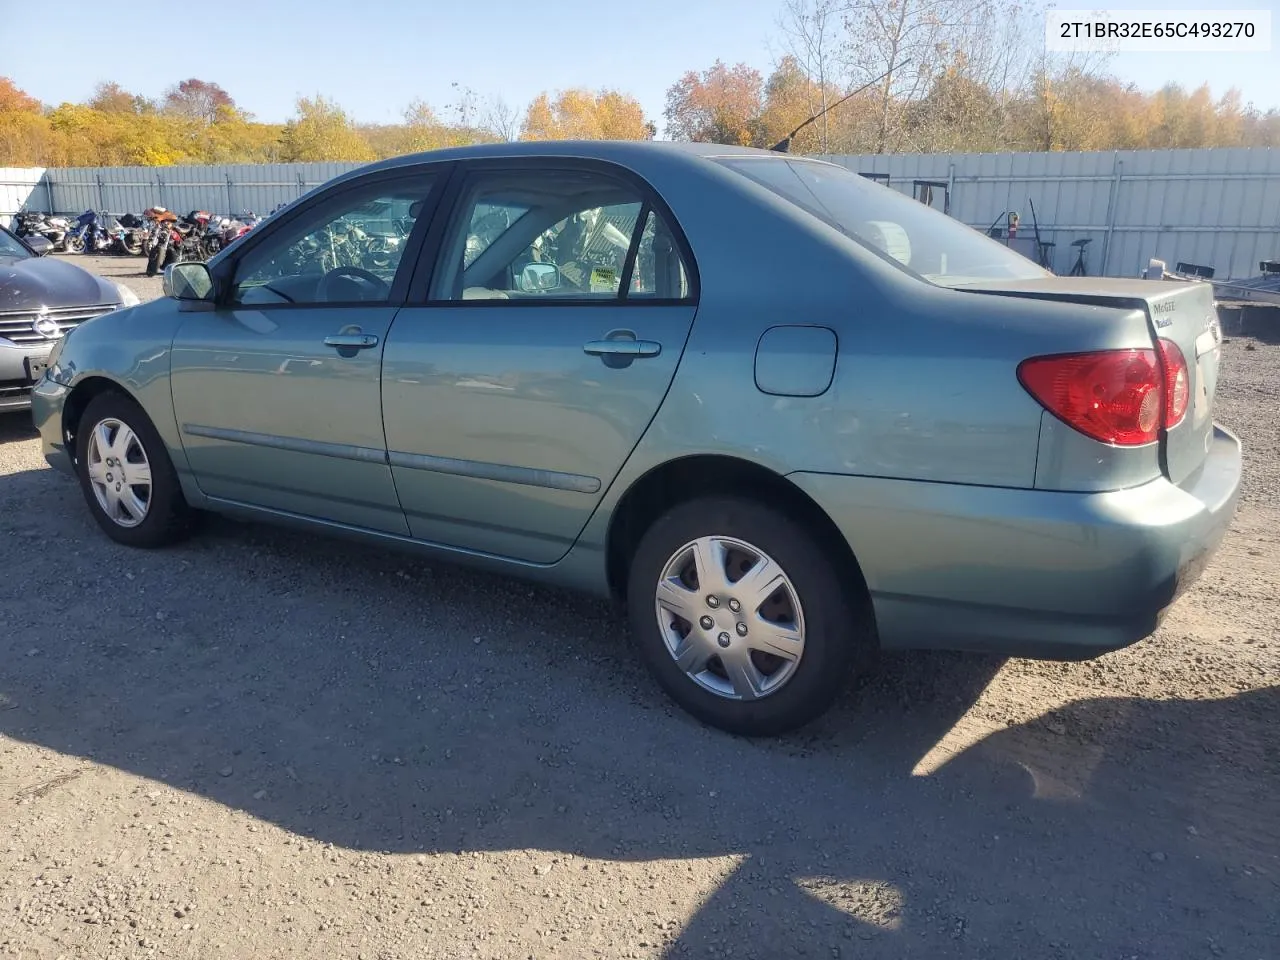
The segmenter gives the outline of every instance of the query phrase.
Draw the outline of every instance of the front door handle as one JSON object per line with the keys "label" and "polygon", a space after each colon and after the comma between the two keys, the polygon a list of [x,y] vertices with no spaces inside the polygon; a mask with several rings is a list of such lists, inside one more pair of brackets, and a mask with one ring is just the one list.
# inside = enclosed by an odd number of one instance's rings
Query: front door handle
{"label": "front door handle", "polygon": [[324,337],[323,344],[330,347],[348,350],[356,350],[372,348],[378,344],[379,339],[376,335],[366,334],[339,334]]}
{"label": "front door handle", "polygon": [[657,341],[620,338],[588,341],[583,347],[584,352],[589,355],[606,357],[639,358],[657,357],[661,352],[661,344]]}

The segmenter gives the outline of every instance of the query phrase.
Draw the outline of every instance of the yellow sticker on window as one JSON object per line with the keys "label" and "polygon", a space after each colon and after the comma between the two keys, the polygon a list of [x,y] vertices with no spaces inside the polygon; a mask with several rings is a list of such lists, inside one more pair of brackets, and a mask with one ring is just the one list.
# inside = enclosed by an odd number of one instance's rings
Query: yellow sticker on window
{"label": "yellow sticker on window", "polygon": [[619,283],[616,272],[612,269],[603,267],[594,267],[591,272],[589,281],[591,293],[617,293]]}

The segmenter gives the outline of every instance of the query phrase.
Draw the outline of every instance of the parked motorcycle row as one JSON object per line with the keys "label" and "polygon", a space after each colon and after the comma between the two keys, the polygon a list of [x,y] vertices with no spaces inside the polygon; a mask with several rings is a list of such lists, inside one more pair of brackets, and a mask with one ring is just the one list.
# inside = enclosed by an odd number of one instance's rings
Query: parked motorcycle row
{"label": "parked motorcycle row", "polygon": [[19,237],[43,236],[53,243],[53,252],[147,256],[146,275],[153,276],[173,262],[207,260],[253,228],[263,219],[250,212],[234,217],[213,215],[205,211],[192,211],[183,217],[158,206],[146,209],[141,216],[130,213],[118,216],[102,211],[87,210],[76,218],[33,212],[18,213],[15,219],[15,232]]}

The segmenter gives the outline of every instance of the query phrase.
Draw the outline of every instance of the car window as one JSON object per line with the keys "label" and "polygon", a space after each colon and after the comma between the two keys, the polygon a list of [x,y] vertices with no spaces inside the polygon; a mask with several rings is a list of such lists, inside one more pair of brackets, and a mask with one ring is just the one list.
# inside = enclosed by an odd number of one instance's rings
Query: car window
{"label": "car window", "polygon": [[651,210],[648,214],[640,239],[632,282],[628,291],[628,299],[650,298],[667,299],[683,299],[689,296],[690,287],[687,269],[674,234],[662,216]]}
{"label": "car window", "polygon": [[[466,185],[456,218],[444,241],[431,295],[433,300],[584,300],[617,301],[624,296],[622,285],[645,206],[640,191],[633,185],[598,172],[540,169],[487,171],[473,176]],[[668,231],[650,216],[645,223],[652,222],[650,248],[656,241],[663,252]],[[635,280],[654,288],[653,267],[646,279],[635,273]],[[663,268],[678,275],[683,266]]]}
{"label": "car window", "polygon": [[466,239],[463,261],[464,267],[469,266],[498,237],[509,229],[514,222],[528,212],[529,207],[516,203],[476,203],[472,211]]}
{"label": "car window", "polygon": [[9,234],[7,230],[0,228],[0,256],[20,258],[29,258],[31,255],[25,246],[14,237]]}
{"label": "car window", "polygon": [[379,302],[387,299],[410,234],[436,178],[429,173],[400,180],[353,186],[276,230],[245,254],[237,266],[230,300],[236,305],[305,304]]}
{"label": "car window", "polygon": [[828,163],[792,158],[719,158],[720,163],[776,193],[903,268],[931,282],[946,286],[1000,279],[1032,279],[1051,275],[1031,260],[966,225],[888,187],[868,181],[853,171]]}

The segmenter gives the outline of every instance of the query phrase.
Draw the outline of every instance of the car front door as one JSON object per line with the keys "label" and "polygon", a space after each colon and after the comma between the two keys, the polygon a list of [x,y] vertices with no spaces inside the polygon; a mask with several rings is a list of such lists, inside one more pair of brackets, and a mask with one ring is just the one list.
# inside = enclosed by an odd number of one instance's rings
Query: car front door
{"label": "car front door", "polygon": [[384,354],[383,411],[392,474],[414,538],[531,562],[555,562],[567,552],[659,408],[679,362],[696,309],[696,274],[672,215],[647,185],[610,166],[536,160],[477,163],[462,176],[450,220],[427,247],[434,257],[429,290],[398,313]]}
{"label": "car front door", "polygon": [[192,311],[180,327],[173,348],[172,387],[175,411],[187,457],[200,490],[212,498],[384,532],[408,534],[387,461],[381,416],[380,369],[388,331],[405,294],[416,253],[444,178],[443,171],[428,168],[363,178],[336,186],[257,236],[243,240],[245,247],[229,267],[229,278],[215,311]]}

